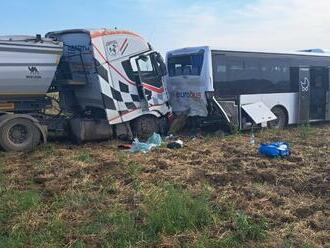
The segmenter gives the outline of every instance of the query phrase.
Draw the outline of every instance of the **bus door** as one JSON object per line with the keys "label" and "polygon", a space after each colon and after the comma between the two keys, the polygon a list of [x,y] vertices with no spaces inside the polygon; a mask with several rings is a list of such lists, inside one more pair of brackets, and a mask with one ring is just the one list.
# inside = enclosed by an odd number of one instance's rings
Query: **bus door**
{"label": "bus door", "polygon": [[329,84],[329,69],[326,67],[311,67],[310,72],[311,83],[310,86],[310,119],[313,120],[325,120],[326,118],[327,93]]}
{"label": "bus door", "polygon": [[311,87],[310,78],[310,69],[307,67],[301,67],[303,68],[299,68],[299,82],[298,80],[299,88],[299,110],[298,108],[299,123],[307,123],[310,119],[310,91]]}

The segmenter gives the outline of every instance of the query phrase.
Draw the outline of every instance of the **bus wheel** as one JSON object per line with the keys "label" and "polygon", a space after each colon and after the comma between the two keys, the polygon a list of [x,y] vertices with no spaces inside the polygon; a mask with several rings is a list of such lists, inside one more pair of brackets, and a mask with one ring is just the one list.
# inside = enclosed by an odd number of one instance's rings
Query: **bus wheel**
{"label": "bus wheel", "polygon": [[288,119],[286,111],[281,107],[275,107],[270,111],[272,111],[277,118],[278,119],[268,122],[268,127],[274,129],[282,129],[286,127],[288,123]]}
{"label": "bus wheel", "polygon": [[40,132],[36,126],[29,120],[22,118],[16,118],[10,120],[4,124],[1,128],[0,133],[0,144],[3,149],[7,151],[31,151],[39,144],[41,136]]}
{"label": "bus wheel", "polygon": [[158,133],[161,131],[160,128],[160,124],[158,118],[154,117],[156,116],[149,115],[145,115],[147,116],[142,116],[136,119],[132,122],[132,132],[134,136],[134,137],[138,137],[140,139],[145,140],[149,138],[153,133]]}

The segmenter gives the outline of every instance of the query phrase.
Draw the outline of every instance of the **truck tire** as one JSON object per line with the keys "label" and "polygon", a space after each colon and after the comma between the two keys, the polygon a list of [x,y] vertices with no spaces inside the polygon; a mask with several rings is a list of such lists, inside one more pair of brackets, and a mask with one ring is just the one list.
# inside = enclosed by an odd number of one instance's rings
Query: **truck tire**
{"label": "truck tire", "polygon": [[147,139],[154,133],[158,133],[161,131],[160,128],[159,121],[157,117],[150,115],[145,115],[147,116],[142,116],[132,121],[132,130],[133,136],[138,138],[142,140],[146,140]]}
{"label": "truck tire", "polygon": [[24,118],[15,118],[8,121],[1,127],[0,132],[0,144],[2,148],[6,151],[30,151],[34,149],[40,142],[41,135],[39,130],[32,121]]}
{"label": "truck tire", "polygon": [[272,129],[282,129],[286,127],[288,123],[288,119],[287,114],[284,108],[282,107],[276,106],[271,110],[277,118],[278,119],[268,122],[268,127]]}

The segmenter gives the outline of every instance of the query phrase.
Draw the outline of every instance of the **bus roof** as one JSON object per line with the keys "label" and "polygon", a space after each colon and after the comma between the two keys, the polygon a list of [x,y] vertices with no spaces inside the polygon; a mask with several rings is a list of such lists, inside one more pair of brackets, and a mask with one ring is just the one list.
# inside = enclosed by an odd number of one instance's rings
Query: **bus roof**
{"label": "bus roof", "polygon": [[320,52],[313,52],[317,49],[312,49],[300,51],[275,51],[269,50],[247,49],[229,49],[219,48],[208,46],[197,46],[195,47],[188,47],[174,50],[167,53],[169,55],[180,55],[184,54],[195,53],[201,50],[206,50],[222,52],[228,52],[249,53],[270,54],[283,55],[287,55],[306,56],[329,57],[330,57],[330,52],[327,50],[323,50],[319,49]]}

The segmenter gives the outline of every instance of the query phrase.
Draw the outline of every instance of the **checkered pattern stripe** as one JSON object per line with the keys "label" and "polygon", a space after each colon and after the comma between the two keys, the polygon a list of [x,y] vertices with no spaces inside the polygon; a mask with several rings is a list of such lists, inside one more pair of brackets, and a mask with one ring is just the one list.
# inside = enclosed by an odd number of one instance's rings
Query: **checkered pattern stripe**
{"label": "checkered pattern stripe", "polygon": [[118,81],[118,86],[120,86],[116,89],[111,86],[110,85],[111,92],[113,99],[117,101],[121,106],[121,108],[117,110],[121,111],[135,109],[139,107],[140,103],[140,99],[138,95],[139,94],[132,93],[130,93],[135,91],[130,91],[130,87],[129,85],[122,82],[123,81]]}
{"label": "checkered pattern stripe", "polygon": [[140,99],[139,95],[132,90],[130,90],[130,86],[120,81],[118,81],[118,85],[119,87],[117,89],[112,86],[109,83],[107,86],[108,89],[103,91],[103,95],[104,101],[106,108],[110,110],[121,111],[136,109],[140,107]]}
{"label": "checkered pattern stripe", "polygon": [[[137,109],[140,105],[140,98],[135,89],[136,95],[135,93],[131,93],[130,89],[130,85],[124,83],[120,81],[119,82],[119,90],[116,89],[109,85],[111,93],[112,94],[108,94],[109,97],[114,100],[118,102],[119,108],[116,108],[115,104],[110,104],[109,109],[121,111]],[[152,91],[148,90],[145,89],[145,94],[148,101],[151,105],[156,105],[160,104],[164,102],[164,96],[163,94],[159,94]]]}
{"label": "checkered pattern stripe", "polygon": [[[133,110],[141,109],[141,100],[139,96],[137,86],[133,83],[129,81],[126,74],[123,69],[120,61],[113,61],[110,65],[107,60],[103,49],[98,50],[95,46],[103,48],[102,39],[98,39],[94,41],[95,53],[94,52],[95,62],[97,67],[97,71],[99,79],[99,83],[101,90],[103,100],[106,110],[109,121],[110,120],[117,118],[121,115],[119,114],[127,113]],[[164,102],[164,95],[150,90],[145,90],[145,94],[148,101],[150,105],[158,105]]]}
{"label": "checkered pattern stripe", "polygon": [[[141,100],[138,94],[136,86],[131,84],[125,83],[119,79],[113,86],[110,83],[110,78],[108,74],[108,70],[104,66],[97,62],[98,66],[98,76],[99,74],[102,90],[104,103],[107,109],[111,110],[120,111],[127,111],[136,109],[140,107]],[[161,94],[145,89],[145,94],[148,102],[153,105],[157,105],[164,102],[164,98],[163,94]]]}

